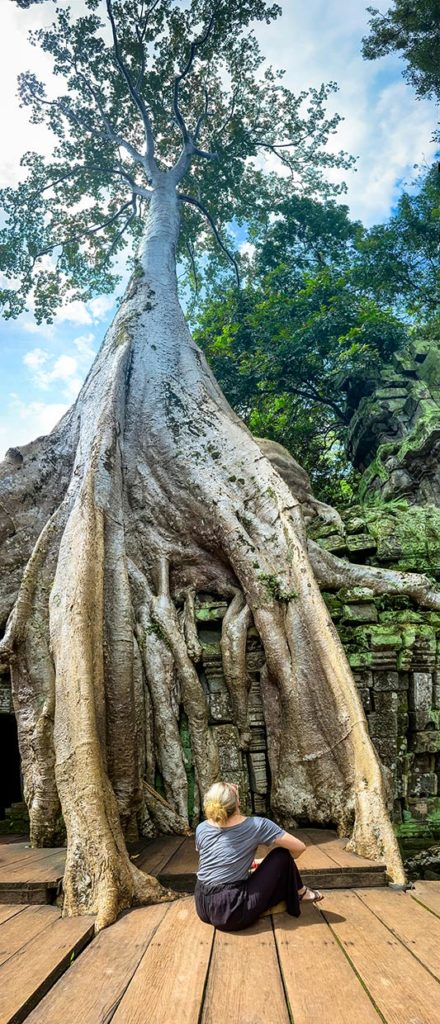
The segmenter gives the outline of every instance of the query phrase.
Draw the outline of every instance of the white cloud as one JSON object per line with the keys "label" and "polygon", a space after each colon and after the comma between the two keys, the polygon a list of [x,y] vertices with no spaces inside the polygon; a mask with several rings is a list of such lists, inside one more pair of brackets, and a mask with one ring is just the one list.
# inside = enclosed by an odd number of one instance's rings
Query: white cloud
{"label": "white cloud", "polygon": [[37,437],[49,433],[68,409],[70,404],[56,403],[45,403],[36,401],[28,403],[21,400],[17,394],[13,393],[10,397],[7,419],[0,423],[0,457],[2,458],[9,447],[19,447],[28,443]]}
{"label": "white cloud", "polygon": [[249,242],[244,242],[239,246],[239,251],[242,256],[246,256],[252,259],[255,253],[256,248],[254,244]]}
{"label": "white cloud", "polygon": [[76,372],[77,366],[77,361],[72,357],[68,355],[61,355],[56,361],[53,369],[51,373],[51,379],[55,379],[68,380]]}
{"label": "white cloud", "polygon": [[94,358],[95,352],[93,344],[95,337],[94,332],[88,332],[87,334],[81,335],[74,339],[73,338],[73,343],[81,357],[88,359]]}
{"label": "white cloud", "polygon": [[37,348],[26,353],[23,357],[23,362],[31,372],[35,386],[46,391],[55,381],[67,382],[66,397],[76,396],[81,382],[77,376],[78,364],[77,360],[69,354],[63,354],[56,359],[51,368],[45,368],[50,360],[49,352]]}
{"label": "white cloud", "polygon": [[[348,195],[342,199],[350,205],[352,216],[363,219],[367,225],[386,219],[401,189],[402,179],[411,179],[413,165],[432,159],[435,148],[430,140],[439,113],[431,102],[418,100],[412,90],[402,78],[403,62],[393,55],[371,62],[363,60],[361,53],[362,37],[368,33],[367,0],[309,0],[308,4],[284,3],[282,18],[268,26],[255,26],[263,52],[274,66],[286,68],[284,83],[295,91],[329,81],[337,81],[340,91],[329,99],[329,111],[340,113],[345,118],[328,144],[332,151],[343,149],[359,158],[356,171],[330,172],[330,178],[339,182],[345,180],[348,186]],[[389,6],[389,0],[376,0],[374,6],[385,12]]]}
{"label": "white cloud", "polygon": [[110,295],[102,295],[90,300],[87,305],[92,314],[93,318],[99,320],[105,318],[112,308],[114,304],[114,296]]}
{"label": "white cloud", "polygon": [[24,355],[23,360],[24,364],[33,370],[38,369],[46,363],[48,359],[48,352],[39,348],[35,348]]}
{"label": "white cloud", "polygon": [[64,305],[57,311],[55,323],[70,322],[76,324],[81,324],[88,325],[92,323],[92,317],[87,307],[86,303],[80,300],[75,300]]}

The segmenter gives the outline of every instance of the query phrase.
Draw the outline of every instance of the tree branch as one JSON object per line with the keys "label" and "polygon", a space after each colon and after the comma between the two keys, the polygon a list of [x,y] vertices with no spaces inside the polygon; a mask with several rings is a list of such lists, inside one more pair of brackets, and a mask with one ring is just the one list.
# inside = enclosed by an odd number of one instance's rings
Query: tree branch
{"label": "tree branch", "polygon": [[198,200],[187,194],[181,193],[177,193],[179,199],[195,207],[204,214],[212,229],[217,242],[219,246],[233,265],[235,271],[237,286],[239,289],[241,284],[238,265],[233,255],[224,244],[220,236],[214,221],[211,215],[205,206]]}
{"label": "tree branch", "polygon": [[[82,80],[95,101],[104,126],[107,137],[113,144],[125,149],[132,158],[134,162],[139,163],[145,168],[145,159],[130,143],[114,131],[103,108],[98,95],[84,75],[75,68],[75,71]],[[30,84],[28,86],[30,94],[39,102],[47,106],[61,110],[65,117],[73,123],[82,131],[86,131],[92,133],[96,136],[96,129],[85,118],[81,117],[61,100],[50,101],[36,95],[35,91]]]}
{"label": "tree branch", "polygon": [[190,142],[190,138],[187,127],[179,106],[179,91],[181,82],[187,77],[193,66],[197,51],[203,47],[211,34],[214,25],[216,14],[216,9],[214,8],[206,30],[201,37],[192,41],[190,49],[190,53],[186,64],[183,70],[174,78],[173,99],[173,107],[176,121],[180,128],[184,144],[186,145]]}
{"label": "tree branch", "polygon": [[121,55],[112,6],[112,0],[106,0],[106,6],[112,32],[115,57],[116,63],[127,85],[130,95],[135,106],[141,115],[144,126],[146,141],[146,149],[145,158],[147,162],[150,173],[153,174],[157,169],[154,160],[154,137],[150,117],[145,103],[142,96],[134,84],[129,71]]}
{"label": "tree branch", "polygon": [[55,241],[44,249],[39,251],[33,255],[33,266],[38,258],[50,253],[59,246],[62,247],[72,242],[79,242],[84,237],[96,234],[101,230],[115,222],[121,215],[121,214],[133,204],[133,198],[120,207],[118,211],[106,220],[97,225],[94,225],[92,228],[83,230],[80,235],[73,235],[63,239]]}

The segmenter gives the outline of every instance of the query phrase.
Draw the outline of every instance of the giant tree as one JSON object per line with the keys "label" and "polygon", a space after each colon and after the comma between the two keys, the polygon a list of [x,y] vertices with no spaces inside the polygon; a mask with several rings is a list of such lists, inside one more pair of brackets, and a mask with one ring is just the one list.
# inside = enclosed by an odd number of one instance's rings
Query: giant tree
{"label": "giant tree", "polygon": [[75,404],[49,436],[7,454],[1,480],[2,568],[10,571],[2,594],[3,614],[10,612],[1,649],[3,658],[10,660],[32,844],[52,843],[61,803],[68,843],[64,888],[66,913],[97,912],[97,928],[106,925],[134,899],[167,898],[156,884],[130,863],[123,838],[133,821],[145,820],[143,776],[151,784],[158,763],[177,828],[187,823],[187,781],[178,725],[179,709],[187,716],[199,792],[218,776],[218,753],[209,726],[206,700],[196,667],[199,651],[194,621],[194,592],[218,592],[229,599],[222,640],[224,667],[243,747],[249,742],[244,646],[251,619],[259,631],[266,657],[264,699],[271,760],[273,813],[288,827],[299,813],[352,830],[351,847],[370,856],[385,856],[392,878],[402,880],[401,861],[387,813],[382,776],[347,661],[320,595],[318,582],[359,579],[380,589],[404,589],[434,608],[440,601],[426,579],[344,564],[307,544],[290,458],[256,441],[229,406],[189,332],[177,295],[176,252],[188,240],[192,252],[210,225],[226,250],[221,227],[234,218],[251,220],[285,182],[263,172],[256,158],[264,147],[281,155],[295,181],[303,169],[311,192],[320,180],[315,158],[334,125],[324,115],[325,89],[294,98],[273,71],[263,69],[249,21],[273,18],[279,11],[261,0],[193,0],[189,3],[85,0],[87,14],[74,20],[66,7],[57,8],[55,24],[36,33],[34,41],[53,57],[55,78],[48,93],[32,73],[21,76],[20,93],[34,120],[46,120],[58,141],[49,160],[26,154],[27,178],[4,196],[8,223],[3,240],[3,265],[13,281],[2,297],[10,314],[21,311],[32,289],[37,317],[49,316],[67,294],[88,295],[112,286],[111,257],[122,246],[124,228],[138,240],[138,257],[123,300]]}

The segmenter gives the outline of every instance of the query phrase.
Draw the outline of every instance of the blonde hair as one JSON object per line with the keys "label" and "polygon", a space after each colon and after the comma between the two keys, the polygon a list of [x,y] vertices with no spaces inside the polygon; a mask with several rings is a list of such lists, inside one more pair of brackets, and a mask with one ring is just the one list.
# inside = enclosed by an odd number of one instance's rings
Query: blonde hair
{"label": "blonde hair", "polygon": [[238,794],[237,789],[233,784],[222,782],[218,782],[213,784],[205,794],[203,804],[206,817],[220,826],[224,826],[231,815],[237,810]]}

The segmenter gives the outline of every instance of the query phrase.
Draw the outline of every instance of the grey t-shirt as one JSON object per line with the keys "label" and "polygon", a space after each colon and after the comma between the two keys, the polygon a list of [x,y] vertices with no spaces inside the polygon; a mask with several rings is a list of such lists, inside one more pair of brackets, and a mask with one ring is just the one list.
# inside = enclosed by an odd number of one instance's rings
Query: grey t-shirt
{"label": "grey t-shirt", "polygon": [[196,850],[199,852],[200,858],[197,876],[201,882],[216,884],[240,881],[246,878],[257,848],[260,843],[271,843],[284,834],[284,830],[269,819],[256,816],[252,816],[233,826],[223,828],[206,821],[201,822],[196,828],[195,839]]}

